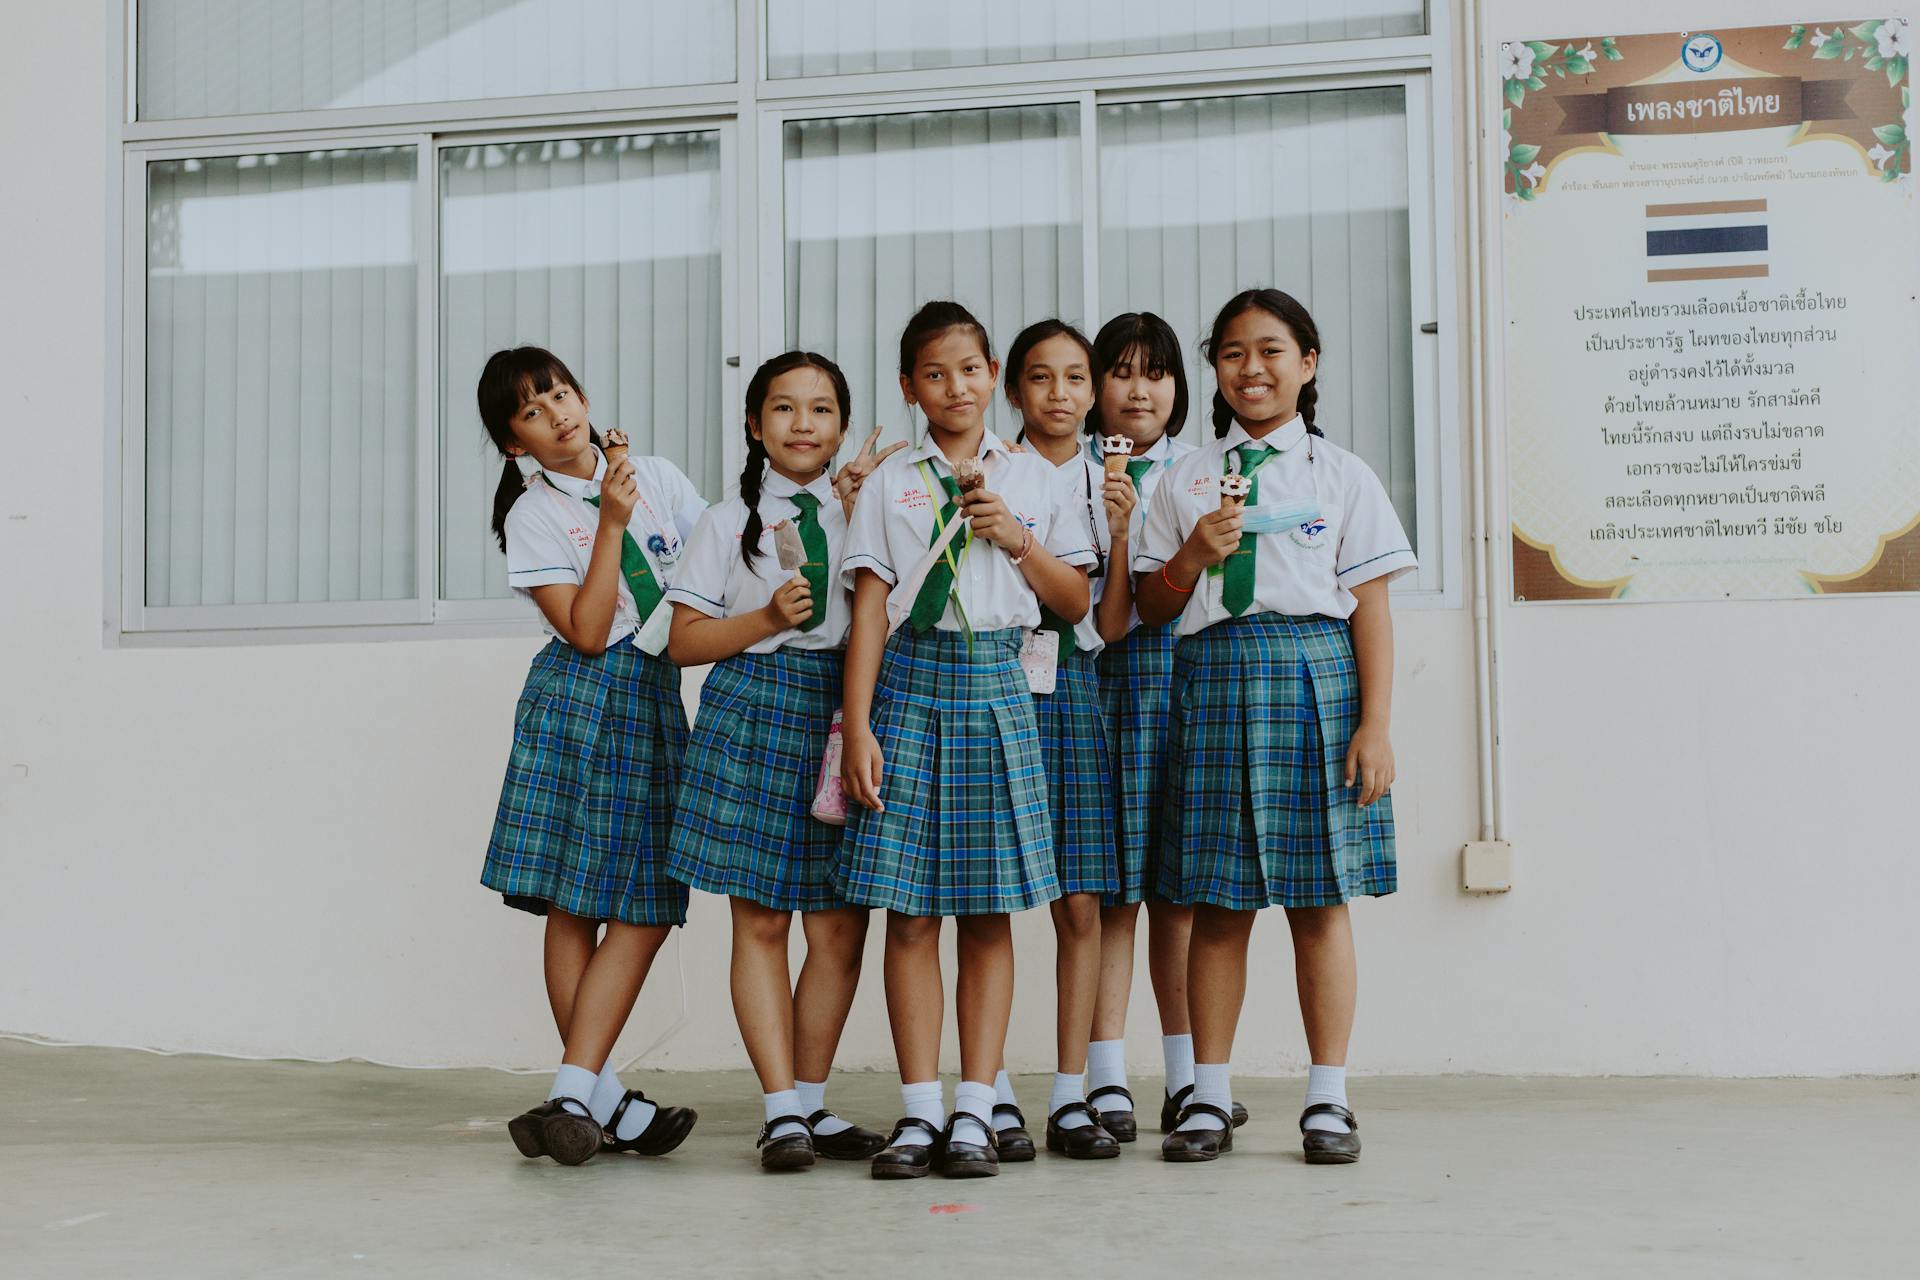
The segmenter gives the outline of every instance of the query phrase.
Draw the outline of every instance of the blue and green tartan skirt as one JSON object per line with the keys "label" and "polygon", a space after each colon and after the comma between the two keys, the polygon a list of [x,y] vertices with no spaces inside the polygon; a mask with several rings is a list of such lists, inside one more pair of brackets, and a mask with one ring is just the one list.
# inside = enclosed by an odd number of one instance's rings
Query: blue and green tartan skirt
{"label": "blue and green tartan skirt", "polygon": [[768,654],[744,653],[715,664],[705,679],[675,807],[668,871],[676,879],[705,892],[747,899],[774,910],[814,910],[846,905],[826,881],[831,859],[841,840],[841,829],[815,819],[810,812],[833,715],[840,705],[844,654],[839,650],[804,650],[787,647]]}
{"label": "blue and green tartan skirt", "polygon": [[1168,712],[1175,638],[1172,626],[1140,627],[1099,654],[1099,679],[1114,780],[1111,787],[1111,812],[1118,857],[1119,888],[1102,900],[1109,906],[1142,902],[1154,888],[1160,847],[1161,814],[1167,779]]}
{"label": "blue and green tartan skirt", "polygon": [[887,641],[869,722],[882,751],[882,813],[871,812],[849,800],[850,822],[834,862],[830,880],[848,901],[921,917],[1018,912],[1059,897],[1050,836],[1046,784],[1030,691],[1018,659],[1025,632],[1017,628],[975,633],[971,646],[965,633],[902,628]]}
{"label": "blue and green tartan skirt", "polygon": [[624,640],[594,658],[556,638],[535,656],[516,709],[513,743],[481,881],[519,908],[543,915],[550,906],[583,918],[641,925],[684,924],[689,890],[666,874],[671,805],[688,736],[678,669]]}
{"label": "blue and green tartan skirt", "polygon": [[1033,697],[1048,792],[1055,869],[1062,895],[1085,893],[1111,895],[1121,888],[1113,827],[1112,778],[1107,730],[1100,705],[1097,655],[1079,651],[1060,660],[1054,694]]}
{"label": "blue and green tartan skirt", "polygon": [[1390,894],[1397,888],[1394,827],[1390,796],[1362,810],[1356,803],[1358,789],[1344,786],[1344,760],[1360,713],[1360,693],[1349,625],[1344,620],[1263,613],[1218,623],[1178,642],[1171,690],[1170,781],[1164,810],[1159,892],[1171,900],[1238,910],[1339,905],[1352,897]]}

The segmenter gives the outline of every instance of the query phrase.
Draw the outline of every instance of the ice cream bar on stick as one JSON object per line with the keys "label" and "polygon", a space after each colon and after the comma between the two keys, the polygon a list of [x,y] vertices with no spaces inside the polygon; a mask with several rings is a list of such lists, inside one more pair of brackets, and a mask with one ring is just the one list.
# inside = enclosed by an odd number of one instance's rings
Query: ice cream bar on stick
{"label": "ice cream bar on stick", "polygon": [[1219,483],[1220,505],[1221,510],[1237,510],[1243,506],[1251,489],[1252,481],[1250,477],[1240,474],[1228,474],[1222,476]]}
{"label": "ice cream bar on stick", "polygon": [[773,531],[776,554],[782,570],[789,573],[797,571],[806,561],[806,552],[799,530],[791,520],[785,520],[774,526]]}
{"label": "ice cream bar on stick", "polygon": [[984,470],[977,458],[963,458],[953,464],[953,472],[959,488],[963,495],[983,487],[985,482]]}
{"label": "ice cream bar on stick", "polygon": [[607,469],[610,475],[627,458],[629,451],[629,442],[626,433],[619,429],[610,429],[604,433],[602,450],[607,460]]}
{"label": "ice cream bar on stick", "polygon": [[1132,450],[1132,442],[1124,435],[1116,434],[1103,437],[1101,443],[1105,473],[1109,477],[1124,475]]}

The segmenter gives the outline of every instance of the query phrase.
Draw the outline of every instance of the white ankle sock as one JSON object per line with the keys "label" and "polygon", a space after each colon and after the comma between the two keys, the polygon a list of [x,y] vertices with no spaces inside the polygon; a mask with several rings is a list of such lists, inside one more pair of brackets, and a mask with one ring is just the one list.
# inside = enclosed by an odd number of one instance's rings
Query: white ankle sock
{"label": "white ankle sock", "polygon": [[[1092,1095],[1107,1087],[1127,1088],[1124,1039],[1091,1042],[1088,1049],[1088,1070],[1086,1074],[1087,1094]],[[1101,1110],[1115,1110],[1125,1105],[1123,1099],[1109,1095],[1098,1100],[1096,1104]]]}
{"label": "white ankle sock", "polygon": [[[1195,1089],[1188,1105],[1207,1103],[1230,1115],[1232,1103],[1229,1064],[1195,1064]],[[1214,1115],[1197,1113],[1190,1116],[1182,1127],[1189,1130],[1221,1130],[1227,1128],[1227,1124]]]}
{"label": "white ankle sock", "polygon": [[[782,1116],[792,1116],[800,1112],[801,1103],[797,1089],[763,1093],[764,1117],[769,1124]],[[805,1126],[789,1122],[775,1127],[768,1136],[770,1140],[808,1132]]]}
{"label": "white ankle sock", "polygon": [[984,1146],[988,1141],[988,1133],[997,1096],[994,1085],[990,1083],[963,1081],[956,1088],[954,1096],[954,1114],[964,1117],[954,1128],[953,1141]]}
{"label": "white ankle sock", "polygon": [[[799,1098],[800,1113],[809,1117],[825,1108],[825,1098],[826,1082],[814,1083],[796,1080],[796,1088]],[[821,1118],[812,1128],[816,1136],[829,1137],[853,1127],[850,1123],[830,1114]]]}
{"label": "white ankle sock", "polygon": [[[1048,1106],[1050,1116],[1062,1107],[1072,1103],[1085,1101],[1085,1075],[1055,1073]],[[1058,1126],[1062,1129],[1072,1129],[1092,1125],[1092,1120],[1083,1112],[1074,1112],[1058,1120]]]}
{"label": "white ankle sock", "polygon": [[[1344,1066],[1311,1065],[1309,1073],[1305,1105],[1328,1103],[1348,1107],[1345,1084],[1346,1070]],[[1323,1113],[1308,1118],[1304,1123],[1308,1130],[1322,1130],[1338,1134],[1351,1133],[1351,1127],[1339,1117]]]}
{"label": "white ankle sock", "polygon": [[563,1064],[558,1068],[547,1099],[565,1099],[579,1104],[578,1109],[581,1114],[591,1114],[590,1100],[596,1083],[596,1075],[584,1068]]}
{"label": "white ankle sock", "polygon": [[1179,1035],[1162,1035],[1162,1042],[1167,1094],[1171,1096],[1194,1083],[1194,1052],[1192,1035],[1188,1033]]}
{"label": "white ankle sock", "polygon": [[[938,1132],[946,1122],[943,1086],[939,1080],[901,1085],[902,1115],[926,1121]],[[921,1129],[910,1127],[903,1130],[895,1144],[901,1146],[929,1145],[933,1136]]]}
{"label": "white ankle sock", "polygon": [[[627,1092],[609,1061],[597,1077],[588,1105],[593,1118],[604,1127],[610,1123],[612,1116]],[[615,1137],[625,1140],[635,1139],[650,1124],[658,1109],[654,1103],[636,1100],[622,1115]]]}
{"label": "white ankle sock", "polygon": [[995,1096],[993,1124],[997,1132],[1021,1126],[1021,1119],[1017,1111],[1018,1106],[1007,1071],[1003,1069],[997,1073],[994,1083]]}

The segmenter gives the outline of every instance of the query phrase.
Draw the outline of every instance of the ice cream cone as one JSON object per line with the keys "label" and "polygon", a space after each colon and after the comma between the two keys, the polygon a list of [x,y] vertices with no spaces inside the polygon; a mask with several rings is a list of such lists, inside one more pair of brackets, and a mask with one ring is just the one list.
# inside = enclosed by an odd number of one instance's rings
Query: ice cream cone
{"label": "ice cream cone", "polygon": [[1104,436],[1101,443],[1105,473],[1109,477],[1126,475],[1126,468],[1132,452],[1132,443],[1125,435],[1117,435]]}
{"label": "ice cream cone", "polygon": [[1251,489],[1252,479],[1244,475],[1230,474],[1221,477],[1219,484],[1220,500],[1220,510],[1238,510],[1243,506]]}
{"label": "ice cream cone", "polygon": [[954,477],[962,494],[966,494],[983,487],[985,480],[984,472],[979,461],[973,458],[963,458],[953,464]]}
{"label": "ice cream cone", "polygon": [[606,457],[609,474],[615,470],[627,458],[629,451],[629,442],[626,433],[619,429],[610,429],[603,434],[602,451]]}

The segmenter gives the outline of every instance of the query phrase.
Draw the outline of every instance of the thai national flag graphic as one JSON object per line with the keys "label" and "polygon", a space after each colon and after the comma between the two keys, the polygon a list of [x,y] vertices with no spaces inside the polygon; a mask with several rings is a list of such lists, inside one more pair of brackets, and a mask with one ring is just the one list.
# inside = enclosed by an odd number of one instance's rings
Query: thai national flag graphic
{"label": "thai national flag graphic", "polygon": [[1649,283],[1764,278],[1768,276],[1769,225],[1765,198],[1647,205],[1646,235]]}

